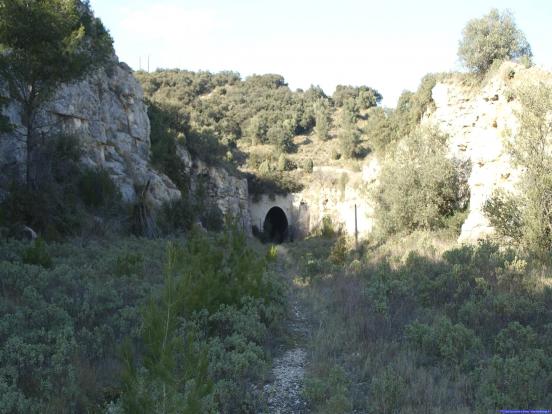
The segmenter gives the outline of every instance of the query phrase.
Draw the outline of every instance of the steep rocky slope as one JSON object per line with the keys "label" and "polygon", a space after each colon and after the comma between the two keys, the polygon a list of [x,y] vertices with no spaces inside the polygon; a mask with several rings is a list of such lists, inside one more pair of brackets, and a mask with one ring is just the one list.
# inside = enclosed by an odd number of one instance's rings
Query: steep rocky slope
{"label": "steep rocky slope", "polygon": [[435,107],[426,114],[422,123],[435,126],[450,136],[449,147],[449,156],[467,162],[470,168],[468,183],[470,190],[470,201],[469,214],[462,228],[460,241],[472,242],[493,232],[482,210],[485,203],[496,189],[501,188],[510,191],[515,191],[520,174],[519,170],[512,165],[505,143],[517,132],[518,124],[515,112],[520,109],[519,104],[515,97],[515,89],[527,82],[552,81],[552,75],[536,67],[529,69],[507,61],[480,87],[471,85],[460,76],[451,76],[437,83],[432,92]]}
{"label": "steep rocky slope", "polygon": [[[46,138],[60,132],[73,134],[80,138],[84,151],[82,160],[85,165],[106,169],[120,190],[124,200],[131,202],[136,199],[136,192],[149,182],[147,198],[155,205],[180,197],[180,192],[171,180],[150,166],[150,125],[141,87],[126,64],[119,63],[115,56],[109,68],[99,70],[82,81],[62,86],[53,99],[47,104],[39,115],[39,125]],[[196,188],[200,180],[206,187],[206,196],[216,203],[223,212],[242,217],[244,224],[249,228],[247,181],[229,175],[224,169],[210,167],[198,160],[194,160],[183,147],[179,151],[190,176],[192,188]],[[0,137],[0,188],[5,188],[14,178],[23,174],[26,156],[19,106],[11,100],[4,111],[16,127],[16,131]],[[3,96],[9,95],[4,87]]]}

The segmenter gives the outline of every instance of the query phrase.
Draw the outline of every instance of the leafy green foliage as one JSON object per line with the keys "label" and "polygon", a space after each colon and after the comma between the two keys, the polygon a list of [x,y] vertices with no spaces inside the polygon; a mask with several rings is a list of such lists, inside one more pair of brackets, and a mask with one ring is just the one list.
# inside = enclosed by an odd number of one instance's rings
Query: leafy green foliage
{"label": "leafy green foliage", "polygon": [[501,12],[497,9],[492,9],[489,13],[481,18],[470,20],[465,27],[462,34],[462,38],[459,44],[458,55],[460,59],[468,69],[478,73],[485,73],[495,61],[520,58],[524,56],[528,58],[532,56],[531,48],[524,35],[517,27],[513,15],[508,11]]}
{"label": "leafy green foliage", "polygon": [[103,170],[83,169],[80,163],[81,146],[77,137],[64,135],[49,138],[46,143],[36,149],[34,158],[42,164],[41,173],[34,182],[34,189],[25,185],[13,184],[6,199],[0,203],[0,210],[11,233],[15,234],[20,225],[28,226],[47,239],[58,239],[83,233],[94,233],[100,231],[97,224],[93,224],[94,216],[100,216],[105,219],[122,215],[121,197],[109,175]]}
{"label": "leafy green foliage", "polygon": [[[166,240],[129,239],[82,243],[47,244],[39,239],[32,244],[0,241],[0,366],[0,406],[4,412],[88,412],[114,410],[133,412],[224,412],[233,413],[258,411],[262,405],[251,391],[251,384],[262,384],[267,363],[265,347],[269,328],[281,318],[283,313],[282,289],[276,277],[267,275],[264,259],[260,259],[247,247],[245,237],[234,230],[213,238],[195,233],[184,245],[175,240],[167,250]],[[219,292],[212,296],[210,287]],[[222,292],[227,284],[229,292]]]}
{"label": "leafy green foliage", "polygon": [[81,198],[85,205],[85,206],[98,209],[99,208],[109,206],[110,204],[120,202],[120,195],[116,186],[107,171],[102,169],[96,170],[92,169],[88,169],[81,172],[78,184]]}
{"label": "leafy green foliage", "polygon": [[385,235],[405,231],[412,231],[416,229],[435,229],[443,226],[445,218],[452,215],[458,207],[459,179],[457,171],[452,162],[445,157],[446,151],[446,137],[433,130],[418,130],[402,141],[388,160],[383,164],[380,179],[380,183],[376,192],[377,202],[376,212],[379,228]]}
{"label": "leafy green foliage", "polygon": [[435,85],[437,80],[437,75],[429,74],[423,77],[416,92],[404,91],[399,98],[395,110],[377,108],[372,108],[367,112],[368,118],[364,133],[368,136],[370,148],[383,154],[388,147],[393,145],[411,134],[419,127],[422,117],[427,110],[431,109],[433,103],[432,94],[432,90]]}
{"label": "leafy green foliage", "polygon": [[185,134],[187,118],[175,105],[149,102],[148,109],[148,116],[150,120],[151,130],[150,136],[151,142],[151,161],[154,167],[168,176],[182,192],[186,192],[189,186],[189,182],[184,163],[178,153],[178,146],[185,142],[186,136]]}
{"label": "leafy green foliage", "polygon": [[340,125],[340,129],[338,133],[338,139],[339,141],[341,154],[346,158],[358,158],[361,154],[361,147],[360,149],[361,139],[360,130],[357,125],[358,112],[357,114],[351,100],[345,105],[341,114]]}
{"label": "leafy green foliage", "polygon": [[48,269],[52,267],[52,259],[49,254],[46,247],[45,242],[40,237],[33,242],[31,246],[24,250],[21,257],[24,264],[41,266]]}
{"label": "leafy green foliage", "polygon": [[262,342],[266,334],[267,324],[273,322],[275,305],[281,303],[279,287],[266,276],[264,259],[258,259],[246,245],[245,236],[233,228],[212,239],[197,233],[192,235],[185,246],[170,245],[168,249],[163,292],[160,298],[153,296],[143,313],[142,339],[145,349],[138,366],[131,352],[126,352],[125,363],[123,407],[134,412],[145,412],[180,409],[184,412],[217,412],[217,407],[224,412],[237,412],[250,411],[256,404],[247,386],[248,381],[259,379],[265,359]]}
{"label": "leafy green foliage", "polygon": [[[0,406],[4,412],[85,412],[100,408],[119,393],[118,366],[114,363],[118,346],[126,334],[135,337],[140,323],[139,308],[151,291],[158,289],[164,243],[144,240],[127,240],[107,243],[89,243],[86,247],[76,244],[46,244],[40,240],[29,246],[15,241],[0,243],[0,335],[2,342],[0,349]],[[133,252],[148,253],[143,255],[142,269],[127,275],[116,273],[118,258]]]}
{"label": "leafy green foliage", "polygon": [[360,110],[364,110],[375,106],[379,104],[383,98],[381,94],[374,89],[366,86],[354,87],[353,86],[337,85],[332,98],[336,106],[340,107],[344,106],[347,101],[351,101]]}
{"label": "leafy green foliage", "polygon": [[[527,408],[550,405],[552,384],[548,370],[552,361],[552,351],[548,346],[550,335],[550,310],[547,304],[552,299],[552,289],[538,285],[535,272],[512,250],[507,250],[489,242],[454,248],[437,257],[424,257],[412,252],[403,262],[390,264],[386,259],[362,264],[362,268],[351,275],[347,258],[338,268],[328,256],[333,244],[323,240],[310,240],[296,247],[293,253],[300,256],[300,273],[311,280],[308,288],[309,301],[320,316],[319,328],[314,330],[310,347],[313,362],[308,373],[306,395],[318,412],[332,412],[331,395],[340,396],[347,411],[377,413],[438,411],[460,413],[492,411],[507,406]],[[333,378],[332,369],[342,371],[339,387]]]}
{"label": "leafy green foliage", "polygon": [[331,118],[329,108],[327,102],[323,100],[316,103],[314,108],[315,116],[315,132],[319,139],[324,141],[330,138]]}

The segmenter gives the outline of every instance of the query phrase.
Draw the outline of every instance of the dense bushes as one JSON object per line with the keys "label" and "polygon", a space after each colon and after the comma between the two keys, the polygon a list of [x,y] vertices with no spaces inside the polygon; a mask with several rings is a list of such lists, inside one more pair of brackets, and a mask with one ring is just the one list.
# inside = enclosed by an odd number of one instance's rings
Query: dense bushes
{"label": "dense bushes", "polygon": [[[538,282],[538,274],[512,250],[503,250],[491,243],[459,247],[448,251],[440,258],[426,258],[412,252],[404,262],[393,266],[385,260],[364,265],[353,274],[348,270],[355,255],[349,254],[342,265],[333,264],[329,255],[332,242],[312,241],[293,250],[301,262],[301,272],[309,281],[309,301],[321,318],[312,336],[311,351],[313,363],[307,383],[307,395],[317,412],[330,412],[336,403],[350,411],[367,412],[452,412],[456,413],[483,412],[510,407],[525,409],[551,405],[552,379],[549,374],[552,361],[552,352],[549,346],[552,290]],[[328,392],[327,387],[334,386],[337,375],[342,379],[341,388]]]}
{"label": "dense bushes", "polygon": [[468,22],[463,31],[463,36],[459,44],[458,55],[460,59],[468,69],[478,73],[483,73],[487,71],[495,61],[520,58],[524,56],[530,58],[532,55],[531,48],[524,35],[516,26],[513,15],[507,11],[500,12],[498,9],[492,9],[488,14],[479,19],[473,19]]}
{"label": "dense bushes", "polygon": [[[244,236],[233,230],[213,238],[195,233],[186,243],[175,242],[167,251],[164,240],[131,239],[82,245],[72,244],[46,244],[40,241],[29,246],[19,242],[0,242],[0,412],[42,412],[47,413],[105,411],[108,405],[113,412],[125,408],[130,412],[151,412],[165,404],[165,410],[178,405],[180,412],[248,412],[263,405],[248,385],[263,378],[267,357],[263,346],[270,325],[282,316],[282,292],[277,280],[267,275],[264,260],[247,247]],[[163,279],[163,253],[168,255]]]}
{"label": "dense bushes", "polygon": [[35,168],[40,172],[34,180],[32,186],[14,182],[8,195],[0,205],[0,226],[6,226],[11,234],[17,234],[17,230],[21,225],[28,226],[48,239],[60,239],[64,237],[79,235],[83,232],[96,233],[100,231],[97,224],[94,224],[94,216],[101,216],[106,219],[122,213],[121,197],[115,185],[105,170],[85,169],[80,163],[81,148],[77,137],[61,135],[49,138],[44,145],[35,149]]}
{"label": "dense bushes", "polygon": [[265,357],[262,345],[268,324],[272,323],[281,311],[281,293],[277,283],[266,276],[264,259],[258,259],[253,251],[247,248],[245,236],[234,229],[223,233],[213,240],[196,234],[182,247],[172,244],[168,249],[163,293],[160,298],[153,297],[143,313],[144,323],[142,337],[144,351],[137,368],[131,354],[127,350],[123,405],[129,412],[149,412],[176,406],[183,412],[248,412],[260,406],[246,383],[261,379]]}
{"label": "dense bushes", "polygon": [[438,76],[433,74],[429,74],[423,77],[416,92],[404,91],[399,98],[395,109],[372,108],[367,112],[368,118],[365,128],[365,130],[370,148],[381,153],[385,153],[386,149],[414,132],[419,127],[422,117],[427,110],[431,109],[433,103],[432,94],[432,90],[436,83]]}
{"label": "dense bushes", "polygon": [[[135,336],[139,328],[139,308],[148,294],[159,287],[164,243],[133,239],[107,245],[94,243],[84,247],[73,244],[59,244],[47,245],[39,241],[30,247],[18,242],[0,243],[0,386],[0,407],[2,412],[85,412],[102,406],[117,393],[118,381],[117,346],[125,335]],[[142,266],[127,267],[122,273],[117,270],[129,252],[141,257]]]}
{"label": "dense bushes", "polygon": [[[217,144],[224,149],[223,154],[228,150],[235,151],[237,141],[245,137],[255,144],[273,144],[281,151],[288,152],[293,150],[292,138],[295,134],[309,133],[315,125],[316,119],[315,105],[322,105],[328,108],[328,99],[319,88],[311,88],[306,91],[292,92],[287,86],[283,78],[278,75],[254,75],[242,81],[237,75],[213,74],[202,72],[197,73],[175,70],[173,71],[160,71],[150,74],[140,72],[137,75],[143,86],[147,97],[153,103],[164,106],[178,107],[178,113],[188,114],[189,119],[182,118],[181,131],[187,138],[186,145],[201,158],[210,157],[213,162],[213,150]],[[209,149],[202,148],[208,143]]]}
{"label": "dense bushes", "polygon": [[452,161],[446,158],[446,137],[433,130],[417,130],[398,144],[395,150],[383,164],[378,188],[375,193],[377,201],[376,214],[380,231],[384,234],[390,234],[403,231],[412,231],[416,229],[435,229],[443,226],[446,217],[452,216],[459,207],[458,197],[460,184],[457,170]]}

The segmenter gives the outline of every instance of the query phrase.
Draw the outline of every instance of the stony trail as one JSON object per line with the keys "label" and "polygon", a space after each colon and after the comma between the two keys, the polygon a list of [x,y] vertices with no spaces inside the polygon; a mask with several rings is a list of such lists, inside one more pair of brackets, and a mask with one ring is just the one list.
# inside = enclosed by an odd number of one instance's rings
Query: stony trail
{"label": "stony trail", "polygon": [[279,272],[287,277],[292,287],[290,292],[289,303],[291,307],[290,318],[288,322],[288,329],[290,336],[290,341],[286,346],[282,355],[274,359],[272,370],[272,381],[265,386],[263,391],[267,402],[267,410],[262,413],[271,414],[305,414],[309,412],[303,393],[304,389],[304,383],[305,369],[307,365],[307,354],[305,348],[308,332],[308,322],[305,316],[304,306],[297,294],[296,289],[292,282],[294,266],[288,255],[287,248],[281,244],[278,248],[278,260],[277,267]]}

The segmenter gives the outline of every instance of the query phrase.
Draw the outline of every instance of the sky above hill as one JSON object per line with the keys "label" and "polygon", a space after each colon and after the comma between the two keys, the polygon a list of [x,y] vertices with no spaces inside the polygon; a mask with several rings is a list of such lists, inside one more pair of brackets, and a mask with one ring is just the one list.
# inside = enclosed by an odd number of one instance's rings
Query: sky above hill
{"label": "sky above hill", "polygon": [[327,94],[332,94],[336,84],[367,85],[383,93],[385,106],[395,106],[398,97],[404,89],[415,90],[422,76],[427,73],[462,69],[456,54],[462,30],[469,19],[483,16],[493,7],[512,11],[520,28],[532,46],[535,63],[552,69],[552,48],[548,45],[552,34],[552,2],[544,0],[464,0],[452,2],[440,0],[338,0],[283,0],[275,1],[253,0],[91,0],[91,6],[111,32],[119,58],[135,69],[146,69],[149,55],[150,71],[159,68],[174,68],[215,71],[226,70],[238,71],[243,77],[253,74],[276,73],[283,75],[291,88],[307,88],[312,84],[321,86]]}

